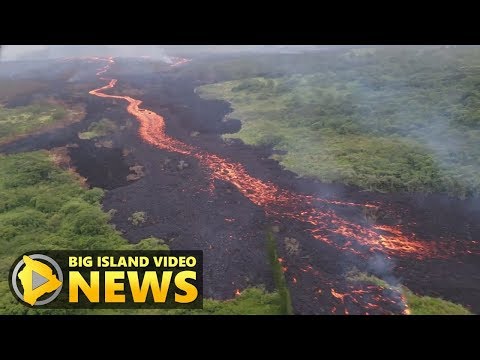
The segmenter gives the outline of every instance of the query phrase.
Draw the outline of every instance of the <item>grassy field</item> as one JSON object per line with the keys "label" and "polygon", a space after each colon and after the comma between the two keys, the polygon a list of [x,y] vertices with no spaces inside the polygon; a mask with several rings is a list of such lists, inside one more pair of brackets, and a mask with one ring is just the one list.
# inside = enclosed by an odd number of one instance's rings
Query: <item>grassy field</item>
{"label": "grassy field", "polygon": [[[242,129],[237,133],[224,136],[240,138],[247,144],[257,145],[266,144],[289,153],[275,156],[285,167],[303,176],[314,177],[327,182],[341,182],[362,187],[369,190],[386,192],[393,191],[443,192],[463,198],[480,194],[480,110],[478,106],[480,75],[480,49],[432,49],[427,51],[411,50],[374,49],[322,55],[313,73],[276,74],[254,78],[246,72],[245,78],[197,87],[197,93],[207,99],[222,99],[230,102],[234,110],[228,117],[242,120]],[[302,68],[302,58],[297,58],[296,68]]]}
{"label": "grassy field", "polygon": [[[30,309],[18,303],[10,292],[7,279],[11,264],[22,253],[33,250],[54,249],[86,250],[169,249],[161,240],[153,238],[144,239],[139,244],[131,245],[109,224],[110,216],[101,209],[100,201],[104,192],[98,188],[89,189],[81,185],[85,183],[73,171],[63,170],[56,166],[52,156],[47,150],[13,155],[0,155],[0,314],[57,314],[68,313],[64,310],[44,310]],[[281,300],[277,292],[267,294],[261,287],[244,290],[241,295],[230,301],[205,300],[204,310],[192,310],[192,314],[282,314]],[[190,312],[183,310],[154,311],[131,310],[121,312],[141,314],[145,313],[172,314]],[[98,313],[105,314],[117,312],[104,310],[88,311],[81,310],[68,312],[77,314],[88,313]]]}
{"label": "grassy field", "polygon": [[12,108],[7,108],[0,106],[0,145],[16,139],[23,136],[39,131],[51,128],[61,124],[65,124],[80,120],[83,116],[83,109],[80,107],[70,109],[58,103],[48,102]]}
{"label": "grassy field", "polygon": [[89,127],[86,132],[79,133],[78,136],[81,139],[85,140],[89,140],[109,135],[115,132],[117,128],[116,124],[112,121],[108,119],[104,118],[97,122],[92,123]]}
{"label": "grassy field", "polygon": [[239,295],[233,299],[224,301],[209,299],[204,299],[203,305],[203,309],[195,309],[191,310],[185,309],[164,309],[166,310],[148,309],[141,310],[133,309],[102,309],[93,311],[88,311],[88,314],[117,315],[126,315],[130,314],[139,315],[284,315],[281,303],[280,298],[277,292],[270,293],[265,291],[262,287],[251,287],[246,289]]}
{"label": "grassy field", "polygon": [[[468,309],[458,304],[439,298],[435,298],[427,296],[420,296],[415,294],[406,287],[403,286],[397,289],[402,292],[406,299],[406,302],[412,315],[468,315],[472,314]],[[347,275],[347,280],[354,282],[361,282],[376,285],[385,288],[393,288],[388,283],[374,276],[363,273],[353,272]]]}

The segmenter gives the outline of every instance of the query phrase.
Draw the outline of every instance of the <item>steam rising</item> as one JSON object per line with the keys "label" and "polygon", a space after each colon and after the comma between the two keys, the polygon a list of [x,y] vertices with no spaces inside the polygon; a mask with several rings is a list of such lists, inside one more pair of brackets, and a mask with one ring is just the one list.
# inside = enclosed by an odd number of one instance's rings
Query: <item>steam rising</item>
{"label": "steam rising", "polygon": [[[28,45],[18,46],[8,45],[0,48],[0,59],[8,61],[54,59],[91,56],[137,58],[142,57],[162,61],[168,64],[174,63],[176,56],[192,56],[206,54],[267,53],[299,53],[326,50],[339,47],[315,46],[273,46],[261,45],[243,46],[217,45],[195,46],[148,45],[96,45],[66,46]],[[240,184],[242,190],[251,201],[266,208],[271,214],[278,215],[278,207],[285,216],[286,209],[290,211],[292,203],[307,203],[304,199],[286,192],[281,194],[285,197],[276,200],[275,208],[268,202],[277,194],[277,190],[273,189],[245,173],[241,167],[237,168],[218,157],[204,154],[200,159],[207,168],[208,164],[213,169],[224,169],[211,175],[225,181],[235,180],[235,184]],[[426,146],[438,157],[437,161],[441,161],[442,152],[449,151],[456,152],[466,140],[462,133],[454,133],[454,137],[446,138],[443,134],[452,134],[450,126],[452,119],[432,111],[438,118],[433,132],[431,127],[417,131]],[[315,221],[318,227],[330,228],[329,223],[342,224],[343,234],[339,229],[337,233],[353,239],[378,238],[378,234],[374,228],[366,225],[365,229],[323,212],[324,207],[320,207],[313,209],[296,209],[287,215],[291,218],[302,221],[307,213],[309,222]],[[181,153],[201,154],[165,135],[162,117],[152,113],[148,116],[138,110],[138,105],[134,115],[143,120],[145,128],[152,127],[142,133],[146,141],[161,147]],[[364,269],[391,284],[396,285],[401,281],[394,276],[395,261],[385,254],[375,253],[365,259]],[[364,85],[361,93],[362,97],[349,99],[354,107],[361,104],[366,95],[376,96],[379,92],[374,86]],[[78,70],[66,81],[71,82],[80,81],[84,74]],[[395,114],[401,117],[413,116],[413,111],[408,107]],[[289,72],[301,71],[302,64],[289,63]],[[115,95],[103,95],[97,89],[90,93],[97,96],[115,98],[123,98]],[[398,128],[406,133],[409,129],[407,122],[399,122]],[[402,241],[401,234],[392,233],[392,237],[398,238]],[[417,88],[405,90],[416,94]],[[366,123],[358,125],[366,128],[372,124]],[[157,144],[159,135],[164,140]],[[150,138],[151,134],[157,134],[157,138]],[[319,234],[317,239],[324,239]],[[341,195],[339,189],[337,195]]]}

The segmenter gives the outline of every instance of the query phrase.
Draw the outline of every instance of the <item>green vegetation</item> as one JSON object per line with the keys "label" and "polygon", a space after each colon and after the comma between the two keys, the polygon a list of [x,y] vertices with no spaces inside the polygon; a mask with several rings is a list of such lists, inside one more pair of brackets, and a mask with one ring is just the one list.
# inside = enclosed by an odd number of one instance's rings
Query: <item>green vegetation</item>
{"label": "green vegetation", "polygon": [[213,314],[220,315],[281,315],[285,313],[280,302],[280,298],[277,292],[269,293],[265,291],[262,287],[253,287],[246,289],[234,299],[223,301],[208,299],[204,299],[204,308],[196,310],[187,310],[175,309],[166,311],[169,314],[181,314],[204,315]]}
{"label": "green vegetation", "polygon": [[279,315],[286,314],[283,306],[281,296],[276,292],[269,293],[260,287],[252,287],[244,290],[239,296],[232,300],[222,301],[207,299],[204,302],[204,309],[195,311],[191,313],[206,314],[242,315]]}
{"label": "green vegetation", "polygon": [[60,105],[55,105],[39,103],[27,106],[12,108],[7,108],[0,106],[0,144],[13,140],[18,137],[40,130],[58,123],[64,121],[68,114],[68,110]]}
{"label": "green vegetation", "polygon": [[106,213],[101,210],[100,201],[104,193],[102,189],[94,188],[89,190],[81,186],[81,181],[75,173],[57,168],[47,150],[13,155],[0,155],[0,314],[109,314],[113,313],[136,314],[178,314],[182,313],[201,314],[281,314],[279,293],[266,293],[262,288],[252,288],[244,290],[241,295],[230,301],[204,300],[204,310],[80,310],[70,311],[64,310],[30,309],[17,302],[11,294],[7,280],[10,266],[19,255],[27,251],[52,249],[87,250],[125,250],[129,249],[148,250],[169,250],[163,240],[152,237],[144,239],[137,244],[129,244],[108,222],[115,212]]}
{"label": "green vegetation", "polygon": [[115,123],[109,119],[103,118],[98,122],[91,123],[86,132],[80,133],[78,135],[79,138],[85,140],[89,140],[109,135],[114,133],[118,129]]}
{"label": "green vegetation", "polygon": [[408,304],[410,308],[413,315],[470,315],[472,314],[469,310],[458,304],[453,303],[449,301],[444,300],[440,298],[435,298],[427,296],[419,296],[413,293],[407,289],[405,289],[404,292],[406,296]]}
{"label": "green vegetation", "polygon": [[233,299],[224,301],[208,299],[204,299],[204,308],[191,310],[185,309],[174,309],[158,310],[154,309],[136,310],[99,310],[95,313],[108,314],[125,314],[148,315],[156,315],[160,314],[165,315],[281,315],[285,313],[280,302],[280,298],[277,292],[269,293],[265,291],[262,287],[252,287],[246,289],[238,296]]}
{"label": "green vegetation", "polygon": [[[0,313],[35,313],[39,310],[30,310],[15,301],[10,293],[7,280],[10,266],[19,255],[27,251],[47,249],[77,249],[88,250],[115,249],[131,249],[132,247],[108,224],[109,216],[101,210],[100,201],[103,195],[103,189],[94,188],[89,190],[81,187],[74,173],[62,170],[56,167],[46,151],[41,151],[7,156],[0,154],[0,246],[2,250],[0,254]],[[142,242],[132,248],[143,246]],[[151,246],[151,240],[147,239],[147,244]],[[161,244],[160,249],[165,247]]]}
{"label": "green vegetation", "polygon": [[375,276],[353,270],[347,274],[347,280],[355,282],[363,282],[374,285],[384,288],[389,288],[390,286],[387,282]]}
{"label": "green vegetation", "polygon": [[149,237],[140,241],[139,243],[132,245],[131,244],[131,249],[134,250],[169,250],[169,245],[165,244],[164,240],[153,237]]}
{"label": "green vegetation", "polygon": [[140,224],[143,224],[146,220],[146,213],[142,211],[140,211],[132,213],[132,216],[127,219],[132,223],[132,224],[136,226]]}
{"label": "green vegetation", "polygon": [[277,251],[276,239],[275,238],[272,231],[267,231],[267,251],[271,266],[275,285],[277,289],[280,303],[280,307],[281,313],[289,315],[293,314],[293,310],[289,291],[288,286],[283,273],[282,266],[279,261],[279,257]]}
{"label": "green vegetation", "polygon": [[327,182],[342,182],[375,191],[403,191],[442,192],[462,198],[480,195],[480,109],[478,105],[480,97],[480,47],[440,48],[379,48],[324,52],[318,55],[299,55],[290,57],[291,71],[286,68],[286,56],[279,60],[271,59],[270,73],[259,75],[264,70],[262,57],[256,67],[249,61],[232,60],[225,62],[224,67],[238,66],[240,70],[231,76],[234,80],[198,87],[197,94],[208,99],[222,99],[231,103],[234,110],[228,117],[242,120],[242,128],[238,133],[225,136],[241,138],[246,143],[256,145],[270,145],[279,150],[287,150],[287,155],[273,155],[287,168],[303,176],[314,177]]}
{"label": "green vegetation", "polygon": [[99,189],[88,190],[79,186],[73,174],[56,167],[46,151],[38,152],[7,156],[0,155],[0,247],[2,251],[0,255],[0,313],[15,313],[19,314],[32,311],[15,302],[8,288],[7,275],[11,264],[20,254],[31,250],[54,249],[117,249],[127,244],[108,224],[108,215],[101,211],[99,201],[103,192]]}
{"label": "green vegetation", "polygon": [[467,315],[472,314],[469,310],[462,306],[440,298],[435,298],[427,296],[420,296],[415,294],[407,288],[403,286],[399,287],[393,287],[383,280],[371,275],[354,270],[347,275],[347,280],[354,282],[362,282],[375,285],[384,288],[390,288],[398,290],[405,296],[407,304],[412,315]]}

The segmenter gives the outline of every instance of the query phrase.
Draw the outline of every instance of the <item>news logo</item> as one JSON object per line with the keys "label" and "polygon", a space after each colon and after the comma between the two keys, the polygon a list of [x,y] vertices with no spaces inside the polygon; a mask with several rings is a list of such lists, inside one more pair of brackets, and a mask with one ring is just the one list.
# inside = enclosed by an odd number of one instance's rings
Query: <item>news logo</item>
{"label": "news logo", "polygon": [[182,308],[197,309],[203,307],[203,253],[199,251],[48,251],[23,254],[12,265],[9,276],[10,288],[17,300],[30,307],[75,309],[73,308]]}
{"label": "news logo", "polygon": [[[32,306],[40,306],[48,304],[58,296],[62,288],[63,274],[58,264],[51,257],[40,254],[33,254],[29,256],[24,255],[21,260],[17,262],[13,269],[11,280],[11,285],[16,296],[24,302]],[[20,282],[23,288],[23,292],[21,291],[18,282]],[[45,298],[44,295],[54,292]]]}

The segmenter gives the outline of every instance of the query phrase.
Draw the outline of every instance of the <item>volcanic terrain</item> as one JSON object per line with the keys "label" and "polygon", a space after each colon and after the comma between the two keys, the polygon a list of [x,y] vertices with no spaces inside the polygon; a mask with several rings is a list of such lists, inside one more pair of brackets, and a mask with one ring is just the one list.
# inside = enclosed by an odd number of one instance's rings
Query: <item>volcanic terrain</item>
{"label": "volcanic terrain", "polygon": [[[85,102],[87,115],[82,122],[32,136],[4,146],[0,151],[9,153],[68,145],[74,167],[90,184],[108,190],[103,202],[105,210],[116,209],[113,222],[129,241],[136,242],[151,235],[165,239],[172,249],[199,249],[204,251],[204,296],[227,300],[248,286],[263,284],[269,290],[274,290],[271,266],[266,255],[266,233],[270,232],[275,236],[282,266],[290,289],[294,310],[298,314],[400,314],[408,312],[403,297],[394,286],[402,284],[420,295],[438,296],[465,305],[476,313],[480,312],[480,208],[474,200],[460,201],[441,195],[401,194],[377,194],[338,184],[326,184],[298,177],[269,158],[272,149],[248,146],[237,140],[224,141],[220,134],[237,132],[241,124],[238,120],[223,121],[231,109],[228,103],[201,99],[193,90],[199,85],[196,74],[180,75],[179,68],[189,66],[189,62],[181,59],[175,65],[151,74],[132,74],[125,70],[125,59],[119,67],[113,59],[97,58],[88,60],[68,60],[62,66],[76,66],[80,69],[73,95],[71,84],[51,81],[55,94],[66,101]],[[102,142],[78,139],[78,134],[102,118],[112,119],[119,129]],[[346,274],[353,269],[373,274],[394,285],[391,289],[347,281]],[[128,218],[137,211],[145,212],[147,221],[134,227]],[[141,170],[141,175],[128,179],[133,167]],[[140,89],[142,94],[128,94],[128,89]]]}

